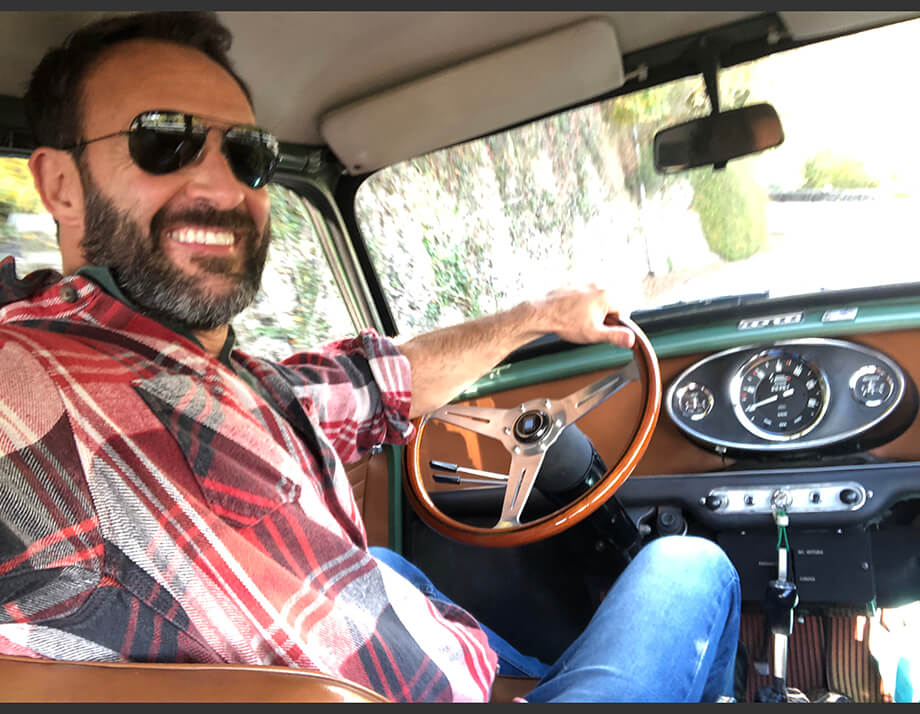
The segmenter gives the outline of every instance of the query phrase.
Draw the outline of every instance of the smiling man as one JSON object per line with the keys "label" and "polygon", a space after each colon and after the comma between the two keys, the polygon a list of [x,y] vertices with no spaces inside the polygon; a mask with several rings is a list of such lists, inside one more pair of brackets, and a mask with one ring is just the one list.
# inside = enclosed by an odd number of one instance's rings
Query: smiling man
{"label": "smiling man", "polygon": [[[269,199],[266,191],[243,184],[229,169],[221,147],[230,126],[249,127],[255,122],[247,90],[225,67],[197,49],[155,39],[138,39],[118,44],[96,57],[75,98],[84,110],[68,120],[79,128],[57,144],[68,147],[65,151],[44,146],[34,152],[29,162],[45,205],[58,221],[64,273],[69,274],[86,265],[107,266],[127,298],[149,315],[177,322],[197,331],[199,339],[207,346],[223,345],[229,321],[252,301],[257,291],[269,245]],[[169,119],[198,123],[206,133],[193,172],[177,170],[159,175],[143,170],[132,157],[126,129],[140,117],[150,124],[135,131],[149,133],[167,128],[189,142],[192,126],[166,126]],[[50,103],[46,88],[37,84],[29,105],[34,116]],[[159,138],[153,137],[136,151],[154,151]],[[183,113],[158,115],[150,110],[174,111],[178,107]],[[61,68],[49,63],[44,70],[47,75]],[[276,142],[263,149],[278,151]]]}
{"label": "smiling man", "polygon": [[433,588],[425,577],[393,552],[371,550],[343,466],[381,442],[404,443],[413,431],[409,420],[442,404],[517,347],[549,331],[572,341],[632,345],[632,332],[604,324],[613,307],[607,293],[594,287],[558,291],[500,314],[424,335],[398,346],[370,330],[277,364],[234,350],[230,321],[255,297],[270,241],[269,198],[264,188],[277,162],[278,141],[257,125],[248,90],[227,59],[230,36],[209,13],[163,13],[110,19],[83,29],[43,58],[26,95],[27,112],[39,145],[29,161],[41,198],[58,223],[64,276],[45,270],[18,281],[10,258],[0,270],[0,653],[69,660],[234,662],[311,668],[363,684],[393,700],[476,701],[487,699],[497,669],[544,678],[528,700],[710,700],[731,692],[739,603],[738,577],[724,554],[708,541],[691,538],[660,539],[639,553],[583,634],[553,667],[520,654]]}

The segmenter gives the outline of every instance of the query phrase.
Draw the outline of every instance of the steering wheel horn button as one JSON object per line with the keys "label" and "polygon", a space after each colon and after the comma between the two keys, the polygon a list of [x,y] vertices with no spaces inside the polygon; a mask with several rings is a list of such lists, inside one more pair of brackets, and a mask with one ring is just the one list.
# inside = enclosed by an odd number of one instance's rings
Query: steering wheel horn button
{"label": "steering wheel horn button", "polygon": [[514,436],[522,442],[529,443],[537,441],[545,435],[552,422],[551,418],[542,410],[532,410],[524,413],[516,420],[513,429]]}

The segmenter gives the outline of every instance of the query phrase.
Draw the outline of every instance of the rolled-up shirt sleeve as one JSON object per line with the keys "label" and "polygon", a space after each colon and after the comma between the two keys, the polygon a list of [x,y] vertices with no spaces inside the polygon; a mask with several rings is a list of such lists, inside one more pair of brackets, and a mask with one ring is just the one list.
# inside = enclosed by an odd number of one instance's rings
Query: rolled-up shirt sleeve
{"label": "rolled-up shirt sleeve", "polygon": [[409,362],[392,341],[371,329],[364,329],[355,337],[326,343],[315,351],[298,353],[284,360],[281,364],[300,373],[305,380],[295,391],[307,411],[320,427],[344,462],[354,461],[375,445],[386,443],[405,444],[413,434],[413,426],[409,418],[411,399],[411,375]]}

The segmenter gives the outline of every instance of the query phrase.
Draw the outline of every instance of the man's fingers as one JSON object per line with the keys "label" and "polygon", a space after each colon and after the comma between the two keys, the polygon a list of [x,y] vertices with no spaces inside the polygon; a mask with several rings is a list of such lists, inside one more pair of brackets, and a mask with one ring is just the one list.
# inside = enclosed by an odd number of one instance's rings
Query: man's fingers
{"label": "man's fingers", "polygon": [[611,326],[619,324],[619,311],[613,310],[608,313],[604,319],[604,324]]}
{"label": "man's fingers", "polygon": [[624,327],[613,327],[609,329],[610,341],[615,345],[626,348],[632,348],[635,341],[635,335],[631,329]]}
{"label": "man's fingers", "polygon": [[619,311],[609,311],[604,320],[604,325],[610,328],[608,331],[609,341],[618,346],[626,348],[631,348],[635,340],[635,336],[632,330],[619,324]]}

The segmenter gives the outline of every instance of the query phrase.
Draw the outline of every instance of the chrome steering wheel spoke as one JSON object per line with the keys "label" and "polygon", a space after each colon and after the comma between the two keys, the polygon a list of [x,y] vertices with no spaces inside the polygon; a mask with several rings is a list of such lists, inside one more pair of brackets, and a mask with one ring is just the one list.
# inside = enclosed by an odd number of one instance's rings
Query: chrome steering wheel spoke
{"label": "chrome steering wheel spoke", "polygon": [[443,421],[500,441],[510,450],[512,445],[508,443],[508,423],[513,421],[517,414],[517,409],[502,409],[448,404],[430,413],[427,418]]}
{"label": "chrome steering wheel spoke", "polygon": [[498,529],[513,527],[521,525],[520,516],[533,489],[535,481],[545,455],[545,450],[532,447],[526,450],[520,449],[518,453],[512,453],[511,465],[500,518],[494,527]]}
{"label": "chrome steering wheel spoke", "polygon": [[557,402],[565,426],[572,423],[586,414],[631,382],[640,380],[641,376],[637,363],[634,359],[626,365],[606,375],[601,379],[574,392]]}

